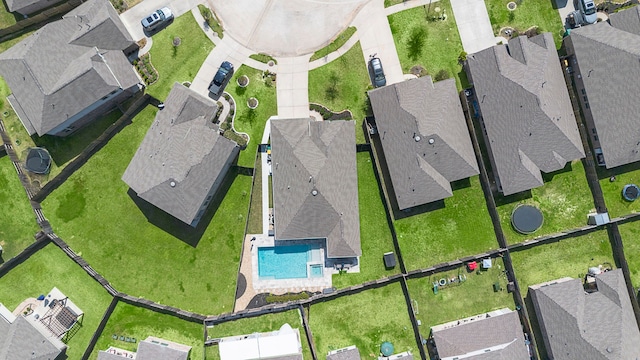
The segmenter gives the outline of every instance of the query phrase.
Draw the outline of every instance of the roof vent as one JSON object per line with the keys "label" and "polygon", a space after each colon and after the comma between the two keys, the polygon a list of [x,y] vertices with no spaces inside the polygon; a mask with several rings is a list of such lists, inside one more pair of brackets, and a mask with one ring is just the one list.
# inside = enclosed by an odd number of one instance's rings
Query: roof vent
{"label": "roof vent", "polygon": [[313,189],[311,192],[312,195],[315,196],[319,193],[318,192],[316,189]]}
{"label": "roof vent", "polygon": [[175,181],[171,181],[170,184],[171,187],[175,187],[176,186],[176,182]]}
{"label": "roof vent", "polygon": [[422,139],[421,138],[419,135],[416,135],[414,138],[415,141],[418,142]]}
{"label": "roof vent", "polygon": [[432,138],[431,138],[428,140],[429,144],[434,144],[435,140]]}
{"label": "roof vent", "polygon": [[610,347],[607,347],[606,350],[608,353],[612,353],[613,351],[614,350]]}

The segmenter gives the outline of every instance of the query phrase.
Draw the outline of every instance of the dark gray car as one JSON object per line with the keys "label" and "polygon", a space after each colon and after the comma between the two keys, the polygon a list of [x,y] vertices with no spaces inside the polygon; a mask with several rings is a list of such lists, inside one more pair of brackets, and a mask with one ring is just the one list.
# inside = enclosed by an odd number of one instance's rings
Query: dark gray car
{"label": "dark gray car", "polygon": [[380,59],[376,57],[372,57],[370,61],[370,69],[374,87],[381,87],[386,85],[386,80],[383,68]]}
{"label": "dark gray car", "polygon": [[219,95],[222,91],[224,87],[233,74],[234,69],[233,68],[233,64],[225,60],[220,66],[213,79],[209,86],[209,91],[215,95]]}

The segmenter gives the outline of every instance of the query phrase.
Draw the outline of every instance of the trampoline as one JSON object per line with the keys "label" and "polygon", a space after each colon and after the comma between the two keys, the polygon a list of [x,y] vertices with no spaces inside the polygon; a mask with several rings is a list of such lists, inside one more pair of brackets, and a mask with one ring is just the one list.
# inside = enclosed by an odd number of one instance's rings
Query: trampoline
{"label": "trampoline", "polygon": [[44,174],[48,173],[50,168],[51,162],[51,158],[47,150],[43,148],[30,148],[27,155],[26,160],[25,168],[29,171],[38,174]]}
{"label": "trampoline", "polygon": [[633,184],[628,184],[626,185],[625,185],[622,192],[622,195],[626,201],[633,201],[637,199],[640,195],[640,190],[637,185]]}
{"label": "trampoline", "polygon": [[511,215],[511,222],[514,229],[518,232],[522,234],[531,234],[538,230],[542,226],[543,222],[543,216],[540,210],[534,206],[528,205],[518,205],[513,211]]}

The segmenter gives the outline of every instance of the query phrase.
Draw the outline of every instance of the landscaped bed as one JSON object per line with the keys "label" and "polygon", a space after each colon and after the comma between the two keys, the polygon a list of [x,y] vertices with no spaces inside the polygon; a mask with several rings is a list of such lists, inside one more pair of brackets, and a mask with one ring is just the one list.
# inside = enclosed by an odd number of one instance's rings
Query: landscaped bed
{"label": "landscaped bed", "polygon": [[[165,99],[175,82],[192,81],[206,58],[214,47],[213,43],[208,39],[190,12],[175,19],[173,23],[153,36],[153,45],[150,51],[150,55],[153,60],[153,65],[158,72],[158,80],[147,88],[147,93],[161,100]],[[176,37],[180,38],[180,46],[174,46],[174,41]]]}
{"label": "landscaped bed", "polygon": [[330,351],[353,345],[357,346],[362,358],[377,358],[380,352],[380,347],[383,342],[388,341],[394,345],[396,354],[410,349],[415,357],[419,355],[404,296],[399,283],[394,283],[380,288],[367,290],[359,293],[312,305],[308,311],[309,326],[314,338],[318,356],[323,357]]}
{"label": "landscaped bed", "polygon": [[[296,309],[285,312],[262,315],[258,317],[242,319],[218,324],[212,328],[208,328],[208,337],[212,339],[224,337],[251,334],[258,332],[269,332],[279,330],[281,326],[287,323],[294,329],[299,329],[303,352],[304,359],[312,359],[311,354],[307,340],[305,331],[302,325],[300,314]],[[207,360],[220,360],[218,346],[212,346],[207,348]]]}
{"label": "landscaped bed", "polygon": [[[503,308],[516,309],[512,294],[507,292],[507,280],[504,272],[505,268],[501,258],[495,258],[492,262],[492,268],[485,270],[477,270],[469,273],[466,268],[462,268],[418,279],[412,279],[407,282],[410,295],[416,318],[421,321],[420,332],[424,339],[428,337],[432,326],[441,324]],[[466,280],[439,288],[436,295],[433,289],[433,282],[439,282],[443,279],[456,278],[460,276]],[[502,290],[495,292],[493,286],[497,282]]]}
{"label": "landscaped bed", "polygon": [[339,288],[350,286],[392,275],[400,272],[399,265],[392,270],[386,270],[382,261],[384,253],[394,251],[393,241],[387,220],[382,195],[378,186],[371,157],[368,152],[361,152],[357,154],[359,207],[360,215],[360,233],[362,253],[360,260],[360,273],[347,273],[333,276],[333,286]]}
{"label": "landscaped bed", "polygon": [[631,222],[633,223],[624,224],[619,226],[619,230],[624,248],[625,257],[628,263],[630,274],[632,284],[636,289],[640,287],[640,222]]}
{"label": "landscaped bed", "polygon": [[516,9],[512,11],[507,8],[507,4],[514,0],[486,0],[485,2],[491,23],[495,34],[498,35],[501,29],[505,27],[513,28],[522,34],[533,26],[538,27],[538,33],[550,32],[554,35],[554,39],[558,48],[561,46],[561,42],[564,31],[563,24],[558,12],[554,7],[554,1],[519,0],[514,2],[517,4]]}
{"label": "landscaped bed", "polygon": [[[277,115],[276,86],[277,80],[273,82],[273,76],[269,75],[265,75],[262,71],[250,68],[247,66],[241,66],[236,72],[224,90],[232,95],[236,104],[234,126],[237,131],[249,134],[250,138],[247,148],[241,151],[238,162],[238,166],[253,167],[258,146],[261,142],[266,122],[272,116]],[[249,83],[246,87],[242,87],[237,84],[237,78],[245,74],[249,79]],[[248,99],[253,97],[259,101],[259,106],[254,109],[250,109],[247,105]]]}
{"label": "landscaped bed", "polygon": [[335,112],[346,110],[351,111],[356,122],[356,143],[364,143],[364,136],[361,125],[368,108],[366,92],[371,86],[366,64],[363,59],[361,47],[359,41],[346,53],[339,58],[309,72],[309,102],[321,104]]}
{"label": "landscaped bed", "polygon": [[226,183],[221,187],[220,194],[227,194],[222,201],[216,196],[198,228],[194,229],[141,200],[134,201],[135,197],[121,178],[154,118],[157,110],[148,106],[133,119],[133,123],[127,126],[43,202],[44,211],[58,235],[77,251],[118,290],[136,296],[141,296],[157,302],[205,314],[215,314],[232,310],[240,250],[246,221],[252,177],[231,173],[229,180],[233,181],[228,190]]}
{"label": "landscaped bed", "polygon": [[[449,0],[442,0],[426,6],[401,11],[388,17],[389,22],[400,61],[405,74],[411,73],[414,66],[420,66],[425,69],[427,73],[434,77],[443,70],[447,72],[448,78],[455,77],[458,90],[468,86],[468,81],[458,59],[463,49],[456,23]],[[438,16],[442,16],[446,12],[446,20],[438,20]],[[445,76],[441,74],[438,79]],[[436,20],[432,20],[434,16]]]}
{"label": "landscaped bed", "polygon": [[444,207],[437,203],[431,203],[432,210],[417,208],[414,212],[400,213],[404,218],[395,220],[395,227],[401,251],[407,270],[411,270],[428,267],[440,263],[498,248],[498,245],[478,176],[473,176],[468,181],[463,180],[453,184],[453,196],[444,200]]}
{"label": "landscaped bed", "polygon": [[[593,199],[586,177],[585,171],[581,161],[574,161],[558,172],[542,175],[546,183],[541,187],[531,189],[530,193],[525,192],[506,197],[496,195],[495,199],[503,231],[509,243],[517,243],[529,239],[587,225],[587,215],[590,211],[595,210]],[[524,235],[515,231],[511,224],[511,214],[518,204],[530,204],[541,210],[544,220],[542,227],[532,234]]]}
{"label": "landscaped bed", "polygon": [[337,50],[345,44],[353,35],[356,31],[355,27],[351,26],[346,29],[336,37],[334,41],[329,44],[321,49],[317,51],[311,56],[310,61],[313,61],[324,57]]}
{"label": "landscaped bed", "polygon": [[0,157],[0,202],[3,208],[3,214],[0,218],[0,245],[3,249],[0,259],[0,263],[8,260],[16,255],[29,245],[34,242],[34,235],[40,229],[37,225],[35,217],[28,198],[15,170],[11,161],[8,156]]}
{"label": "landscaped bed", "polygon": [[[119,302],[109,319],[89,359],[97,359],[99,350],[106,350],[111,346],[126,350],[135,352],[140,341],[144,340],[149,336],[156,337],[192,347],[190,354],[190,359],[203,359],[203,324],[191,322],[174,317],[131,305],[123,302]],[[118,340],[121,336],[137,339],[135,343]],[[113,339],[113,335],[117,335],[117,339]]]}
{"label": "landscaped bed", "polygon": [[77,264],[67,257],[65,253],[54,245],[50,244],[37,252],[0,279],[0,302],[11,310],[30,297],[36,298],[41,294],[46,294],[55,286],[84,312],[82,326],[78,331],[68,342],[67,354],[69,359],[80,359],[88,344],[111,300],[111,296]]}
{"label": "landscaped bed", "polygon": [[[625,185],[630,184],[634,184],[640,186],[640,169],[638,169],[638,164],[634,163],[616,168],[612,170],[607,170],[604,168],[598,168],[600,183],[610,217],[613,218],[628,214],[634,213],[640,211],[640,200],[628,201],[623,198],[622,191]],[[613,175],[613,181],[610,180]]]}

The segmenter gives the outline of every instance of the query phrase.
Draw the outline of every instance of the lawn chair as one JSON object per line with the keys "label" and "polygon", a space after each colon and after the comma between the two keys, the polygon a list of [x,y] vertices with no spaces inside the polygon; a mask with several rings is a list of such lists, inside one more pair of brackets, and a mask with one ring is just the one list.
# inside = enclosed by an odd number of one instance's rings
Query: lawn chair
{"label": "lawn chair", "polygon": [[119,339],[120,341],[124,341],[125,339],[125,337],[124,336],[120,336]]}
{"label": "lawn chair", "polygon": [[112,339],[117,340],[118,339],[118,335],[117,334],[113,334],[112,337]]}
{"label": "lawn chair", "polygon": [[126,337],[125,340],[127,342],[131,342],[131,338],[130,337]]}

